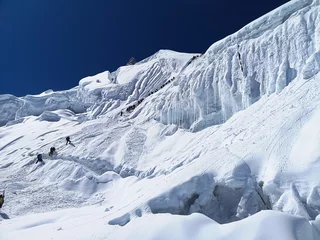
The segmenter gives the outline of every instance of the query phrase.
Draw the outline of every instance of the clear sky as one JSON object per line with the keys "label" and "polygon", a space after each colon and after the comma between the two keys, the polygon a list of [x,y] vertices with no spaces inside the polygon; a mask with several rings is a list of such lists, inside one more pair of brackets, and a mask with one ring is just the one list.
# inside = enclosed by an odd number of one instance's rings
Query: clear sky
{"label": "clear sky", "polygon": [[130,57],[135,57],[139,61],[151,55],[160,49],[169,49],[183,52],[200,53],[205,51],[213,43],[240,29],[245,25],[266,13],[287,2],[283,0],[267,0],[263,1],[253,0],[161,0],[157,1],[153,0],[0,0],[0,94],[9,93],[18,96],[29,94],[37,94],[49,89],[58,90],[64,90],[77,86],[80,79],[106,70],[113,71],[122,65],[126,64]]}

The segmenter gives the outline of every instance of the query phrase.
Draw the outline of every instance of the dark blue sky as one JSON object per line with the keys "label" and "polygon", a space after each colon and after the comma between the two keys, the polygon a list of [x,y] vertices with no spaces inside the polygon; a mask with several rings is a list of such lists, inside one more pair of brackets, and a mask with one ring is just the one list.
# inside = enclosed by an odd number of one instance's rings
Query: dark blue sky
{"label": "dark blue sky", "polygon": [[59,90],[69,89],[77,85],[81,78],[107,70],[114,71],[121,65],[125,65],[131,56],[141,60],[151,55],[160,49],[169,49],[184,52],[191,52],[198,53],[203,52],[214,42],[238,30],[243,26],[266,13],[287,2],[283,0],[268,0],[264,1],[250,0],[163,0],[159,1],[149,0],[0,0],[0,94],[9,93],[18,96],[29,94],[38,94],[48,89]]}

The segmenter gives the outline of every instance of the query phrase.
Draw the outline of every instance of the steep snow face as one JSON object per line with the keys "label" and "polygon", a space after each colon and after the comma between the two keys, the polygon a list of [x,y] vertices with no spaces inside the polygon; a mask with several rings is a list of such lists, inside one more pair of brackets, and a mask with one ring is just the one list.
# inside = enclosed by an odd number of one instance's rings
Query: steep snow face
{"label": "steep snow face", "polygon": [[180,72],[186,65],[194,55],[192,54],[180,53],[168,50],[160,50],[159,52],[144,60],[133,65],[125,66],[121,67],[116,71],[112,73],[106,72],[80,80],[78,95],[84,103],[88,103],[92,106],[89,110],[89,117],[92,118],[99,116],[118,108],[118,112],[125,109],[129,106],[137,105],[143,101],[146,98],[160,89]]}
{"label": "steep snow face", "polygon": [[158,97],[155,112],[159,121],[166,124],[175,124],[185,128],[190,128],[194,130],[200,130],[210,125],[222,123],[236,112],[246,108],[258,100],[264,95],[268,95],[279,92],[299,75],[306,80],[319,72],[320,26],[320,10],[319,1],[292,1],[255,21],[234,34],[212,45],[204,55],[191,62],[179,75],[173,83],[171,89]]}
{"label": "steep snow face", "polygon": [[161,88],[179,73],[195,54],[180,53],[168,50],[161,50],[152,56],[134,65],[120,67],[118,70],[112,73],[108,71],[93,76],[87,77],[81,80],[78,87],[66,91],[54,92],[50,90],[38,95],[30,95],[20,98],[10,95],[0,95],[0,109],[2,113],[0,117],[0,127],[6,124],[10,121],[9,125],[24,121],[22,117],[33,116],[38,116],[45,111],[52,111],[60,109],[68,109],[76,113],[82,113],[87,112],[88,119],[93,119],[115,109],[119,112],[126,109],[129,106],[136,105]]}
{"label": "steep snow face", "polygon": [[319,17],[320,7],[319,1],[305,0],[307,1],[292,1],[249,24],[234,34],[212,45],[205,54],[186,54],[163,50],[133,66],[120,67],[114,74],[107,72],[81,80],[78,94],[84,103],[91,103],[89,118],[94,118],[116,109],[130,112],[148,97],[153,104],[146,105],[138,111],[148,118],[152,118],[164,124],[174,124],[179,127],[198,131],[212,125],[223,123],[237,112],[246,108],[260,99],[263,95],[279,94],[288,84],[297,79],[309,79],[317,74],[320,70],[320,15]]}

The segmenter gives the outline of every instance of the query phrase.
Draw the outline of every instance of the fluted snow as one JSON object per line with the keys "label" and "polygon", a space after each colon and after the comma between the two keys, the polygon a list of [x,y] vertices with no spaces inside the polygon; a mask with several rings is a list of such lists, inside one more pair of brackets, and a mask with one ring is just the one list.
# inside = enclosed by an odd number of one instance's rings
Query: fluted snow
{"label": "fluted snow", "polygon": [[210,125],[224,122],[236,112],[246,108],[257,101],[263,96],[281,92],[284,88],[300,74],[307,79],[318,73],[320,68],[319,54],[320,10],[319,1],[293,1],[262,17],[230,36],[212,45],[204,55],[190,64],[174,81],[175,88],[159,96],[158,103],[157,120],[167,124],[176,124],[182,127],[200,130]]}

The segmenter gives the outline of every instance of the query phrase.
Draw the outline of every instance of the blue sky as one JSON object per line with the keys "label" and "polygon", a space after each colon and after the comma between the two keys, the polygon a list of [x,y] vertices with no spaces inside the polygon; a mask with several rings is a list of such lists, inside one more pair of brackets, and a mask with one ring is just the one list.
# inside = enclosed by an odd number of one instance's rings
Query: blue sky
{"label": "blue sky", "polygon": [[169,49],[183,52],[200,53],[205,51],[213,43],[238,30],[243,26],[266,13],[287,2],[280,0],[259,1],[255,0],[245,0],[241,1],[233,0],[226,1],[204,0],[164,0],[158,1],[144,0],[5,0],[0,0],[0,94],[9,93],[18,96],[29,94],[38,94],[48,89],[59,90],[69,89],[77,85],[81,78],[107,70],[114,71],[120,66],[126,64],[130,57],[134,57],[139,61],[151,55],[160,49]]}

